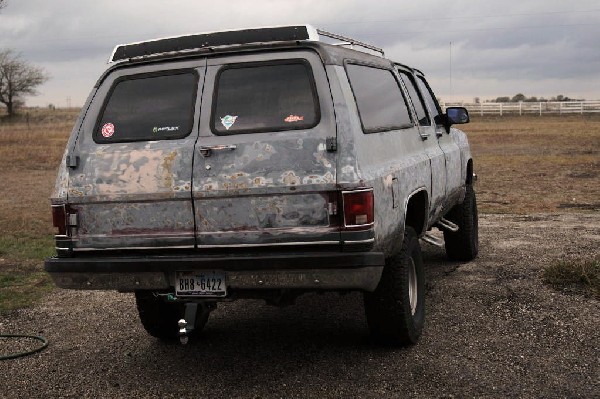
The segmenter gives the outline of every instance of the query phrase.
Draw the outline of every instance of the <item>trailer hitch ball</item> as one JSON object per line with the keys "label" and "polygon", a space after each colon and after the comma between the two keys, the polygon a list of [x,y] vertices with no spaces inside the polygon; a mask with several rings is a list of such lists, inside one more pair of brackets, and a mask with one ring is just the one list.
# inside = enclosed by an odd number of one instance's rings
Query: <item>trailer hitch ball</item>
{"label": "trailer hitch ball", "polygon": [[185,319],[180,319],[178,322],[180,343],[184,345],[188,343],[189,338],[187,335],[187,331],[186,329],[187,323]]}
{"label": "trailer hitch ball", "polygon": [[198,303],[191,302],[187,302],[185,305],[185,309],[184,318],[178,321],[179,332],[180,342],[184,345],[188,343],[189,339],[189,335],[194,329],[196,322],[197,313],[198,307]]}

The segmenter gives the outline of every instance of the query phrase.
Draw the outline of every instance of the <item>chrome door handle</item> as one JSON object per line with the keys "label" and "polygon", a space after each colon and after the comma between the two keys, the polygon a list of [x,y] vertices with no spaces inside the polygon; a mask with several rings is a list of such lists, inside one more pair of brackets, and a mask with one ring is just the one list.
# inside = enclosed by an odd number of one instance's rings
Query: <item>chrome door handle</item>
{"label": "chrome door handle", "polygon": [[227,150],[232,151],[236,149],[238,147],[235,145],[216,145],[212,146],[200,146],[200,151],[201,155],[205,157],[209,157],[212,153],[214,151],[223,151]]}

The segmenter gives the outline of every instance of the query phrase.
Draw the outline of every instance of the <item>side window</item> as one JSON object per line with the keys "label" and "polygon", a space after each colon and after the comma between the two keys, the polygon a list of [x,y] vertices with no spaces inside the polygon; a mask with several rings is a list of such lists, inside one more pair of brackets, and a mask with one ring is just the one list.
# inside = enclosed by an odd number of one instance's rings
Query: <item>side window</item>
{"label": "side window", "polygon": [[420,126],[430,126],[431,123],[426,110],[424,101],[418,92],[415,86],[415,82],[413,77],[407,73],[403,71],[399,70],[398,72],[408,91],[408,93],[411,99],[417,115],[419,122]]}
{"label": "side window", "polygon": [[359,113],[364,133],[370,133],[400,129],[414,126],[411,119],[405,99],[392,71],[378,68],[354,64],[347,64],[346,68]]}
{"label": "side window", "polygon": [[194,107],[197,90],[197,74],[193,71],[178,72],[158,75],[133,75],[116,81],[111,89],[93,134],[94,141],[98,143],[109,143],[182,138],[190,134],[193,126]]}
{"label": "side window", "polygon": [[215,97],[211,121],[211,128],[214,133],[220,135],[227,135],[243,133],[269,132],[311,128],[317,125],[320,119],[319,105],[313,76],[309,65],[303,61],[287,61],[278,63],[227,66],[220,71],[216,78]]}
{"label": "side window", "polygon": [[420,91],[422,94],[426,103],[427,103],[430,113],[434,120],[436,120],[436,117],[441,114],[441,110],[438,103],[433,94],[426,81],[422,77],[418,77],[418,83]]}

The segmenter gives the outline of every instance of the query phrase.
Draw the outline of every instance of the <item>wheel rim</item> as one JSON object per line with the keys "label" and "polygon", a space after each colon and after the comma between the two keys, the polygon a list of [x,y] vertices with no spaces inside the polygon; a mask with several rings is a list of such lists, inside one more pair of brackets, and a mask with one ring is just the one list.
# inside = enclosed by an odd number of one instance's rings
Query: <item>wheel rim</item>
{"label": "wheel rim", "polygon": [[411,314],[414,316],[416,312],[417,305],[418,291],[416,269],[414,261],[411,257],[410,260],[408,270],[408,287],[409,301],[411,310]]}

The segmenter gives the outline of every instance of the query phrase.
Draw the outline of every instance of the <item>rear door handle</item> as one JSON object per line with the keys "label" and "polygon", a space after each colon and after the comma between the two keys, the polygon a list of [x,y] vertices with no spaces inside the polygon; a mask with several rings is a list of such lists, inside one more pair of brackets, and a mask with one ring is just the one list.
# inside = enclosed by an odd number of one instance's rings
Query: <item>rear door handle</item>
{"label": "rear door handle", "polygon": [[202,156],[207,157],[211,156],[212,152],[215,151],[228,151],[226,150],[232,151],[236,149],[238,147],[235,145],[216,145],[212,146],[200,146],[200,152]]}

